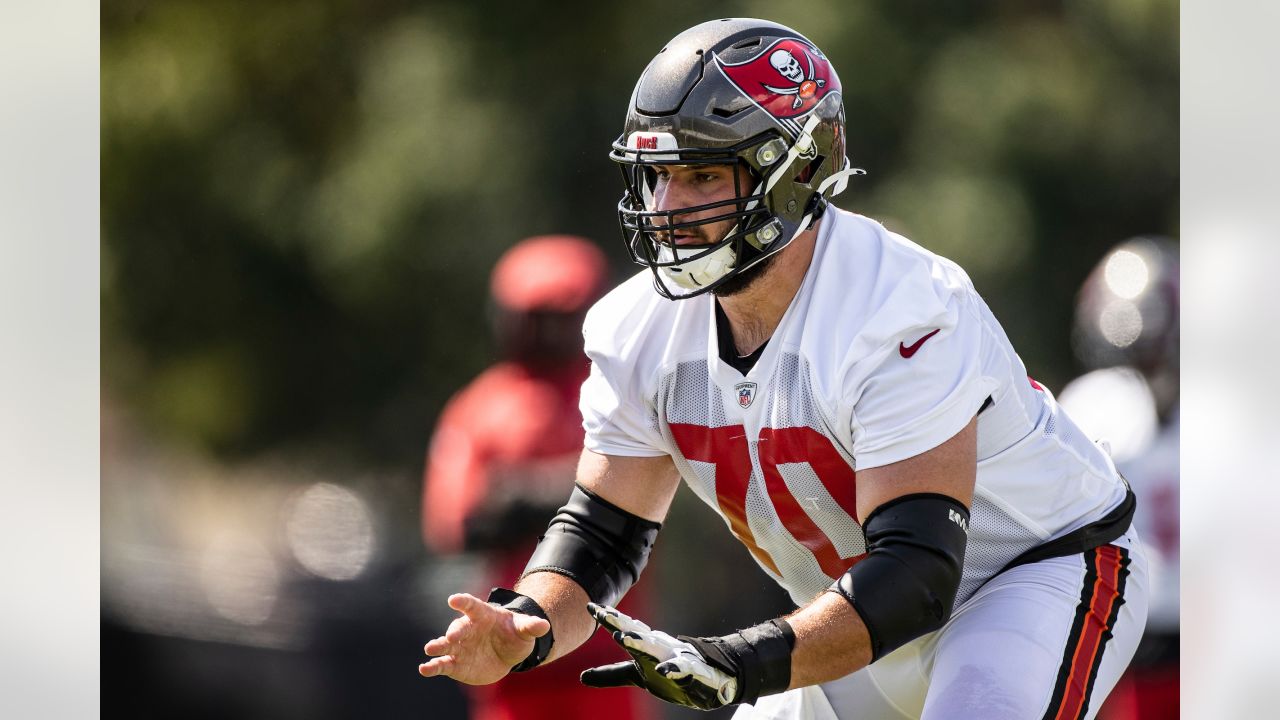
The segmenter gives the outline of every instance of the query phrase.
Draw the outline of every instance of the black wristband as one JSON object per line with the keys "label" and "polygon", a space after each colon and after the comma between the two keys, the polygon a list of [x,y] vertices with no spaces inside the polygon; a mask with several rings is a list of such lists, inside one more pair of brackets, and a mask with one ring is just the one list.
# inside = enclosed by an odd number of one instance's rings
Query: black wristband
{"label": "black wristband", "polygon": [[721,670],[731,674],[738,680],[738,692],[732,703],[754,704],[761,696],[779,693],[788,689],[791,678],[791,657],[795,640],[794,630],[784,619],[775,619],[726,636],[709,638],[679,636],[680,639],[693,644],[709,663]]}
{"label": "black wristband", "polygon": [[[503,607],[514,612],[539,617],[550,622],[546,613],[536,601],[529,597],[513,590],[499,587],[493,587],[487,598],[488,602],[498,604]],[[546,634],[535,639],[534,646],[529,656],[512,668],[512,672],[524,672],[540,665],[549,656],[554,641],[553,632],[549,629]]]}
{"label": "black wristband", "polygon": [[789,688],[791,677],[791,658],[795,640],[794,631],[786,620],[776,619],[745,629],[738,633],[753,651],[743,668],[743,676],[747,686],[739,696],[738,702],[754,704],[761,696],[783,692]]}

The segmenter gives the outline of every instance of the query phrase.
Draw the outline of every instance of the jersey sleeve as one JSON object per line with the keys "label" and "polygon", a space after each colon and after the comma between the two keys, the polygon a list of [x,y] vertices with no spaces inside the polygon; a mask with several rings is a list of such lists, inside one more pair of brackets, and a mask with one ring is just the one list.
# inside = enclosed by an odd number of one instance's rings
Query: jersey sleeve
{"label": "jersey sleeve", "polygon": [[619,323],[608,321],[608,315],[599,304],[588,316],[584,326],[584,348],[592,363],[590,373],[581,390],[580,406],[585,434],[584,446],[591,451],[607,455],[654,457],[670,453],[658,429],[656,410],[646,396],[644,386],[646,376],[636,358],[637,352],[633,344],[619,338]]}
{"label": "jersey sleeve", "polygon": [[627,386],[618,384],[611,376],[608,360],[593,357],[591,372],[582,388],[580,406],[585,434],[584,444],[587,449],[604,455],[637,456],[660,456],[668,453],[651,417],[654,412],[645,401],[627,392]]}
{"label": "jersey sleeve", "polygon": [[857,469],[882,466],[910,458],[937,447],[963,429],[997,388],[999,380],[984,373],[984,357],[988,343],[983,321],[964,295],[955,295],[928,324],[918,324],[894,334],[866,363],[871,366],[856,373],[862,378],[853,404],[852,421],[853,450]]}

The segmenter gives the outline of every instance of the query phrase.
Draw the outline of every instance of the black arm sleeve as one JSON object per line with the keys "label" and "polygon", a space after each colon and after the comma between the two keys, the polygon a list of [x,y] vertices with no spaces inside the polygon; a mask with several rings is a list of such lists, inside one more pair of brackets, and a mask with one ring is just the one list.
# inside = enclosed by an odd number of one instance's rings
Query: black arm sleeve
{"label": "black arm sleeve", "polygon": [[949,619],[962,574],[969,516],[968,510],[956,500],[940,494],[913,494],[897,498],[877,508],[866,520],[863,526],[868,548],[868,555],[852,567],[829,589],[845,597],[859,614],[870,633],[873,662],[911,640],[940,628]]}
{"label": "black arm sleeve", "polygon": [[553,518],[527,565],[523,576],[540,571],[551,571],[568,577],[584,588],[591,600],[599,604],[613,606],[638,579],[661,526],[617,507],[578,485],[567,502]]}

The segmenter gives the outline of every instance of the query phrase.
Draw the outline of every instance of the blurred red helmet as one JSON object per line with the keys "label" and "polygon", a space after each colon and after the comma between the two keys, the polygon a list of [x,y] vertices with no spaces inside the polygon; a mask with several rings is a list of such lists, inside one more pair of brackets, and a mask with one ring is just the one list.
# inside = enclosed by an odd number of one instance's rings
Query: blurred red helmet
{"label": "blurred red helmet", "polygon": [[591,305],[604,294],[609,278],[608,267],[604,254],[596,245],[581,237],[565,235],[543,235],[523,240],[504,253],[495,266],[491,276],[490,288],[493,301],[492,324],[501,355],[533,367],[558,368],[575,359],[584,359],[581,332],[584,315]]}
{"label": "blurred red helmet", "polygon": [[573,314],[583,312],[603,294],[608,278],[608,266],[603,252],[593,243],[583,238],[569,235],[544,235],[525,239],[505,252],[494,267],[490,282],[490,291],[496,303],[504,310],[520,313],[544,312]]}

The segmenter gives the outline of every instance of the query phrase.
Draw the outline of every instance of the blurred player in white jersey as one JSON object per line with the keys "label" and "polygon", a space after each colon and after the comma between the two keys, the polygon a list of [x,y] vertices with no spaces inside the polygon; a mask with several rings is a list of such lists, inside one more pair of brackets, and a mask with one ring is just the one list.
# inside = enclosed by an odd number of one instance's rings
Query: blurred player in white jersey
{"label": "blurred player in white jersey", "polygon": [[[962,269],[872,221],[828,203],[858,173],[846,157],[841,82],[827,57],[795,30],[761,20],[729,19],[696,25],[670,41],[642,73],[611,156],[621,166],[626,188],[618,209],[624,239],[636,262],[648,267],[593,306],[583,330],[592,369],[580,399],[586,436],[574,493],[555,516],[514,589],[449,597],[458,616],[444,636],[428,641],[420,673],[479,685],[556,660],[603,625],[632,659],[583,672],[582,682],[595,687],[634,685],[670,702],[706,709],[738,704],[738,718],[1091,718],[1137,648],[1147,612],[1147,561],[1130,527],[1136,501],[1105,452],[1083,435],[1048,391],[1034,381]],[[795,612],[722,637],[671,636],[612,609],[640,573],[680,481],[706,502],[799,607]]]}
{"label": "blurred player in white jersey", "polygon": [[1139,502],[1134,522],[1148,551],[1152,589],[1147,627],[1132,665],[1100,713],[1107,720],[1160,720],[1179,717],[1180,514],[1179,509],[1179,265],[1177,244],[1165,237],[1141,236],[1121,243],[1108,252],[1086,279],[1079,296],[1073,340],[1077,355],[1089,372],[1065,386],[1060,400],[1090,437],[1107,440],[1118,468],[1132,485]]}

